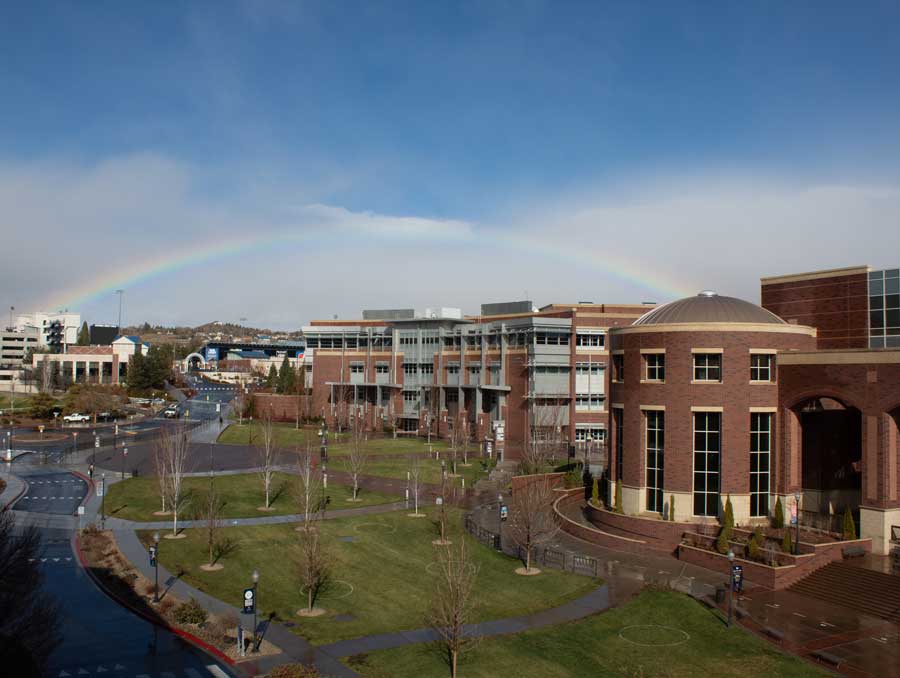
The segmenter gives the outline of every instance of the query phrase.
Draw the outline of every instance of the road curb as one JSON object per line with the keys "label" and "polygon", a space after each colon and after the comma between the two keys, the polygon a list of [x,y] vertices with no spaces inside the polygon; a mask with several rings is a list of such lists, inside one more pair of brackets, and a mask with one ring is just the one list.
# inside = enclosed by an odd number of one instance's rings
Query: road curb
{"label": "road curb", "polygon": [[[71,470],[70,472],[85,481],[87,485],[87,492],[78,506],[86,506],[94,491],[94,484],[92,479],[82,472],[75,470]],[[77,506],[76,508],[76,516],[77,514]]]}
{"label": "road curb", "polygon": [[172,633],[187,641],[199,649],[226,663],[233,668],[238,668],[235,661],[216,648],[205,641],[184,630],[171,626],[167,623],[151,616],[122,599],[104,585],[102,581],[93,572],[86,562],[81,546],[80,534],[76,533],[73,538],[73,546],[83,570],[91,579],[100,591],[119,605],[135,615],[154,625]]}
{"label": "road curb", "polygon": [[23,488],[19,492],[19,493],[6,503],[6,505],[1,509],[4,511],[9,510],[11,506],[17,502],[26,492],[28,488],[28,483],[20,477],[16,476],[23,484]]}

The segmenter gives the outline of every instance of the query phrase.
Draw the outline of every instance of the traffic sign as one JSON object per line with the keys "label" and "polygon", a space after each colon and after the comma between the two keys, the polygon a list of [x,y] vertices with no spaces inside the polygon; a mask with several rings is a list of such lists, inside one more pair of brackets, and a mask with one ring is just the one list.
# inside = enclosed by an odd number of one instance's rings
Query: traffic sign
{"label": "traffic sign", "polygon": [[100,438],[98,437],[96,438],[95,439],[95,448],[100,448]]}
{"label": "traffic sign", "polygon": [[99,497],[103,497],[104,483],[101,482],[96,485],[96,496]]}
{"label": "traffic sign", "polygon": [[243,614],[253,614],[255,610],[255,596],[253,588],[248,588],[244,590],[243,603]]}
{"label": "traffic sign", "polygon": [[78,506],[77,513],[80,517],[81,516],[85,515],[85,507],[83,506]]}
{"label": "traffic sign", "polygon": [[501,505],[500,510],[500,517],[501,521],[506,521],[508,517],[508,507],[505,505]]}

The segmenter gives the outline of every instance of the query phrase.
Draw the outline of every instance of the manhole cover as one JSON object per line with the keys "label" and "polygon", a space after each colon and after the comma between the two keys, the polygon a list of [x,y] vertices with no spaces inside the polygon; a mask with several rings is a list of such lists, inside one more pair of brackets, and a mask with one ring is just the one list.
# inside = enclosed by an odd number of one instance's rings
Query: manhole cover
{"label": "manhole cover", "polygon": [[333,620],[340,622],[347,622],[352,621],[357,618],[352,614],[346,613],[348,614],[340,614],[335,616]]}

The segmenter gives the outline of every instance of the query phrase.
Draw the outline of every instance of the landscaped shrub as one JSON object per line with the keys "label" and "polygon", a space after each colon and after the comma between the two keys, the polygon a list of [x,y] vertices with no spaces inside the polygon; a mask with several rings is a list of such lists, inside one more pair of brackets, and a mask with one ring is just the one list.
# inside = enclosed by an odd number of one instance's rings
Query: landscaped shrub
{"label": "landscaped shrub", "polygon": [[853,540],[857,539],[856,525],[851,511],[848,505],[845,509],[843,520],[842,536],[844,540]]}
{"label": "landscaped shrub", "polygon": [[670,521],[675,522],[675,499],[674,495],[670,495],[669,513],[669,517]]}
{"label": "landscaped shrub", "polygon": [[615,511],[618,513],[623,513],[622,492],[622,484],[621,479],[617,479],[615,487]]}
{"label": "landscaped shrub", "polygon": [[764,551],[766,539],[761,528],[757,526],[750,538],[747,548],[747,554],[750,560],[759,561],[764,560]]}
{"label": "landscaped shrub", "polygon": [[729,548],[729,541],[731,540],[734,524],[733,508],[730,498],[728,494],[721,529],[717,538],[716,547],[718,552],[724,554],[728,552]]}
{"label": "landscaped shrub", "polygon": [[272,669],[269,674],[269,678],[319,678],[321,675],[316,667],[309,667],[302,664],[285,664]]}
{"label": "landscaped shrub", "polygon": [[774,512],[773,523],[773,527],[778,528],[782,528],[784,525],[784,514],[782,502],[779,496],[776,501]]}
{"label": "landscaped shrub", "polygon": [[207,612],[193,596],[189,601],[180,605],[175,609],[174,616],[175,620],[179,623],[186,624],[202,624],[207,620],[208,616]]}
{"label": "landscaped shrub", "polygon": [[564,487],[567,489],[571,489],[575,488],[579,486],[581,482],[581,473],[576,469],[572,469],[565,474],[564,479]]}
{"label": "landscaped shrub", "polygon": [[592,488],[591,502],[595,505],[599,505],[599,480],[595,478],[593,481]]}
{"label": "landscaped shrub", "polygon": [[791,554],[793,553],[793,549],[792,538],[790,529],[785,529],[783,538],[782,543],[782,550],[784,553]]}

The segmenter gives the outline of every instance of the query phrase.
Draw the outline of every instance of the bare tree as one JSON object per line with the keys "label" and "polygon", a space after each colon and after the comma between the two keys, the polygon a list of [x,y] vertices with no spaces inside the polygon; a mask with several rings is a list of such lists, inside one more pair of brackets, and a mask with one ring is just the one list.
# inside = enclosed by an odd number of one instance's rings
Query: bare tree
{"label": "bare tree", "polygon": [[457,461],[465,445],[467,423],[464,414],[458,411],[453,421],[453,425],[449,435],[450,451],[451,473],[456,476],[456,470]]}
{"label": "bare tree", "polygon": [[297,499],[304,516],[304,524],[298,530],[309,531],[314,528],[313,523],[316,516],[317,503],[322,486],[322,474],[316,466],[315,457],[311,449],[310,443],[307,438],[304,449],[297,449]]}
{"label": "bare tree", "polygon": [[300,531],[299,545],[298,572],[306,593],[307,605],[304,616],[312,616],[316,614],[321,614],[324,610],[314,608],[313,605],[317,596],[328,583],[331,568],[330,564],[331,558],[330,552],[322,544],[322,531],[316,530]]}
{"label": "bare tree", "polygon": [[359,479],[368,461],[368,457],[365,453],[365,435],[363,423],[359,418],[357,418],[351,431],[349,453],[344,459],[344,464],[351,477],[353,488],[353,492],[352,499],[348,500],[354,502],[358,501]]}
{"label": "bare tree", "polygon": [[154,456],[153,458],[156,474],[161,502],[161,509],[157,515],[167,515],[168,513],[166,509],[169,483],[168,466],[166,459],[166,449],[162,442],[162,436],[156,440],[153,449]]}
{"label": "bare tree", "polygon": [[275,444],[275,429],[272,419],[271,410],[266,410],[260,422],[260,433],[256,447],[260,470],[259,474],[262,481],[265,497],[264,510],[270,510],[271,491],[274,482],[277,451]]}
{"label": "bare tree", "polygon": [[183,482],[185,477],[186,465],[189,447],[187,428],[182,424],[177,424],[163,429],[160,434],[159,444],[161,448],[167,475],[166,492],[167,501],[173,517],[173,537],[178,535],[177,525],[179,511],[187,504],[188,497],[184,490]]}
{"label": "bare tree", "polygon": [[39,383],[39,389],[41,393],[51,393],[53,389],[53,379],[54,375],[50,362],[45,355],[40,362],[40,368],[38,373]]}
{"label": "bare tree", "polygon": [[8,675],[41,675],[46,660],[61,640],[62,611],[60,605],[47,593],[42,590],[44,576],[41,566],[42,545],[41,532],[37,526],[19,527],[15,525],[12,512],[5,509],[0,511],[0,576],[0,655],[4,672]]}
{"label": "bare tree", "polygon": [[218,532],[221,526],[221,518],[223,503],[212,482],[210,488],[205,497],[200,512],[203,523],[208,553],[208,563],[203,569],[209,570],[214,569],[221,569],[221,565],[216,563],[216,554],[219,545]]}
{"label": "bare tree", "polygon": [[534,548],[553,539],[559,530],[553,513],[552,504],[555,499],[547,478],[536,478],[515,490],[512,497],[508,532],[515,543],[525,551],[525,568],[516,571],[520,574],[537,574],[540,570],[531,567],[531,556]]}
{"label": "bare tree", "polygon": [[439,533],[439,539],[432,542],[433,544],[443,546],[452,543],[447,538],[446,532],[448,517],[447,505],[453,501],[455,491],[452,485],[448,485],[445,481],[442,481],[440,494],[436,501],[437,504],[435,513],[434,524]]}
{"label": "bare tree", "polygon": [[471,560],[465,539],[459,539],[457,545],[435,550],[435,560],[438,570],[435,583],[435,588],[425,622],[438,634],[438,643],[446,651],[451,671],[451,678],[456,678],[459,655],[477,643],[478,637],[466,633],[466,625],[475,621],[475,606],[474,591],[478,573],[478,569]]}
{"label": "bare tree", "polygon": [[414,502],[414,514],[410,514],[416,516],[420,515],[418,510],[419,498],[419,479],[422,467],[420,458],[414,454],[409,456],[408,473],[408,477],[409,489],[412,494]]}
{"label": "bare tree", "polygon": [[543,472],[548,463],[558,455],[564,446],[563,431],[565,424],[566,405],[557,400],[543,402],[532,407],[532,426],[526,433],[523,449],[523,457],[521,462],[522,472],[527,475]]}

